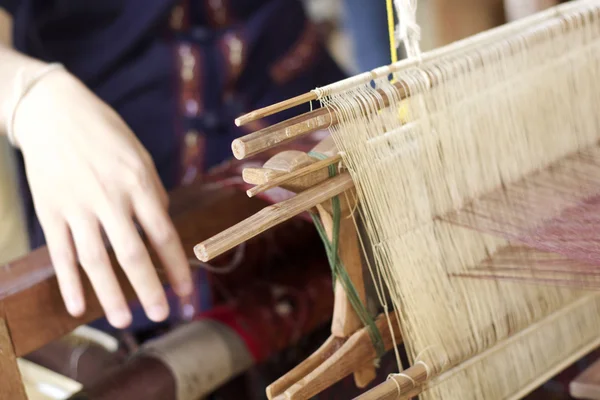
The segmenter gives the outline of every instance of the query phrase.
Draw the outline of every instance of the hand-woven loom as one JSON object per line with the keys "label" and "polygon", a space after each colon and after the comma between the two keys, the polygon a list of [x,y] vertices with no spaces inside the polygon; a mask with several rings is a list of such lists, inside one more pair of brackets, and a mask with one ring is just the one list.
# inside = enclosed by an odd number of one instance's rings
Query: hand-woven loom
{"label": "hand-woven loom", "polygon": [[[305,155],[281,153],[261,169],[244,172],[244,180],[258,185],[249,196],[278,185],[298,193],[295,197],[259,212],[245,221],[196,246],[197,258],[206,261],[295,215],[311,210],[323,235],[336,281],[336,300],[331,338],[316,354],[267,389],[268,398],[307,399],[352,372],[359,387],[373,378],[373,359],[403,339],[412,365],[360,397],[366,399],[409,398],[418,394],[427,399],[518,399],[600,344],[600,294],[582,289],[599,289],[598,218],[600,186],[600,113],[600,0],[575,1],[425,54],[419,54],[414,22],[407,18],[403,38],[412,58],[349,79],[239,118],[240,124],[313,100],[319,100],[323,107],[239,139],[232,146],[235,156],[241,159],[320,129],[329,129],[335,147]],[[359,259],[368,266],[379,293],[383,313],[372,322],[358,300],[365,301]],[[415,11],[404,2],[399,14]]]}

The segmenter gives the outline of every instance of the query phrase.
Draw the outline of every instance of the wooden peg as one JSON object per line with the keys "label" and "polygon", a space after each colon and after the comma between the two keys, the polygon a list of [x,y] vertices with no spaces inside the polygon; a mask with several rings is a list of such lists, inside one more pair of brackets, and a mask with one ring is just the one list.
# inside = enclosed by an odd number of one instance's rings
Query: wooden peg
{"label": "wooden peg", "polygon": [[257,120],[306,103],[317,99],[315,92],[308,92],[287,100],[256,110],[236,118],[235,123],[238,127]]}
{"label": "wooden peg", "polygon": [[232,143],[232,152],[237,159],[244,159],[262,152],[266,150],[292,141],[301,137],[320,130],[327,129],[332,123],[337,121],[332,118],[332,114],[325,108],[320,109],[303,114],[293,118],[268,127],[234,140]]}
{"label": "wooden peg", "polygon": [[194,246],[195,255],[199,260],[206,262],[222,254],[240,244],[275,226],[288,220],[301,213],[309,210],[324,201],[340,194],[353,186],[352,180],[348,174],[341,174],[301,193],[292,198],[267,207],[252,216],[207,240]]}
{"label": "wooden peg", "polygon": [[302,168],[297,169],[294,171],[287,174],[277,176],[270,180],[247,191],[247,195],[251,197],[277,186],[282,186],[286,185],[295,187],[300,185],[294,181],[312,174],[316,174],[315,178],[322,175],[327,172],[328,167],[341,161],[341,157],[337,155],[326,159],[315,162]]}
{"label": "wooden peg", "polygon": [[278,180],[277,186],[296,193],[303,191],[320,183],[328,179],[329,175],[328,165],[332,162],[336,162],[341,159],[337,153],[337,149],[331,136],[327,136],[313,148],[312,152],[324,155],[331,161],[327,162],[322,162],[304,152],[289,150],[276,154],[265,163],[262,168],[245,168],[242,175],[245,182],[251,184],[259,186],[266,185],[273,188],[273,182]]}

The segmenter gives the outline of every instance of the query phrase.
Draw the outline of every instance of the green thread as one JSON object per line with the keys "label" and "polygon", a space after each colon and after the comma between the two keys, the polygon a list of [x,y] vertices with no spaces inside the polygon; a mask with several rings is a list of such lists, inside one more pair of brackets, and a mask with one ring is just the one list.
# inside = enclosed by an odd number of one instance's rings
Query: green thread
{"label": "green thread", "polygon": [[[364,326],[368,328],[369,335],[378,356],[381,357],[385,352],[383,344],[383,340],[374,320],[368,312],[362,302],[355,287],[350,279],[338,253],[339,243],[339,233],[341,218],[341,209],[339,196],[332,197],[333,224],[332,237],[331,243],[328,239],[320,217],[314,213],[310,213],[320,237],[324,245],[332,273],[334,287],[337,280],[339,279],[344,289],[353,308]],[[321,160],[328,158],[326,155],[314,152],[309,152],[308,155]],[[335,164],[328,167],[330,177],[335,176],[337,172]]]}

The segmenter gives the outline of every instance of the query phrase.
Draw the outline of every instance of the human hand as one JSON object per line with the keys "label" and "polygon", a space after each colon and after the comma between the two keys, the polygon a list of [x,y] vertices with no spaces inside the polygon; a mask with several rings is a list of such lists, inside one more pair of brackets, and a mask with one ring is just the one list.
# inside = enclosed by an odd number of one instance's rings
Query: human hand
{"label": "human hand", "polygon": [[134,219],[139,223],[156,252],[176,293],[180,296],[188,296],[192,290],[191,276],[188,262],[177,234],[167,213],[168,197],[161,183],[150,156],[120,117],[73,76],[63,71],[56,71],[39,81],[21,102],[14,119],[14,135],[24,155],[26,171],[37,214],[43,229],[62,295],[69,313],[77,317],[85,311],[85,302],[77,260],[88,276],[110,323],[119,329],[131,324],[131,314],[110,262],[102,237],[102,228],[111,244],[120,265],[135,290],[146,313],[151,320],[162,321],[168,316],[169,311],[165,293],[135,224]]}

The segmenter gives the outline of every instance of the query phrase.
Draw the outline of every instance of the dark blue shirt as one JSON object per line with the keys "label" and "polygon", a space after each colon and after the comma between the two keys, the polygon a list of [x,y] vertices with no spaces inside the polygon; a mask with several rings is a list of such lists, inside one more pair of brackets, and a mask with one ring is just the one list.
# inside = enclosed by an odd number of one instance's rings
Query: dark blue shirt
{"label": "dark blue shirt", "polygon": [[[14,46],[24,53],[49,62],[60,62],[121,115],[152,155],[165,186],[170,189],[180,184],[192,170],[194,176],[230,157],[230,143],[235,137],[261,127],[263,122],[244,128],[236,128],[232,120],[242,113],[274,103],[343,78],[343,74],[323,48],[317,30],[308,20],[299,0],[0,0],[0,4],[14,16]],[[35,214],[28,186],[23,183],[22,188],[32,247],[37,247],[45,242]],[[273,123],[298,113],[297,108],[269,118],[265,123]],[[26,178],[20,165],[23,182]]]}

